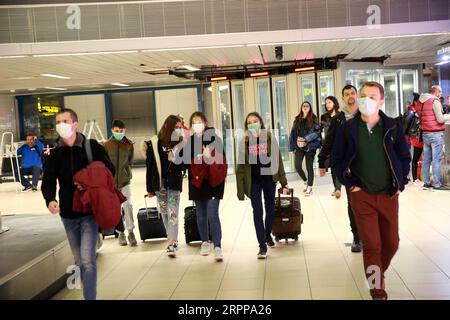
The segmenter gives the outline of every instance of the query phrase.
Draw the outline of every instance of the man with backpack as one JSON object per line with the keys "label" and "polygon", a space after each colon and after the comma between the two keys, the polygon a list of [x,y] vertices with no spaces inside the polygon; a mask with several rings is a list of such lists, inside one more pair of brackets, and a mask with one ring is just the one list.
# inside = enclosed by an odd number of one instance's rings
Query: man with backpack
{"label": "man with backpack", "polygon": [[380,110],[384,102],[384,88],[377,82],[368,82],[363,85],[358,102],[359,110],[355,117],[339,127],[333,149],[332,166],[341,182],[350,190],[351,204],[354,212],[359,234],[364,245],[363,256],[365,272],[369,282],[371,297],[376,300],[383,300],[387,299],[384,283],[384,275],[399,245],[398,216],[399,203],[398,196],[404,189],[408,181],[408,176],[411,158],[401,125],[398,121],[387,116]]}
{"label": "man with backpack", "polygon": [[[421,120],[421,129],[423,133],[423,140],[424,144],[423,151],[424,158],[422,168],[423,190],[447,191],[450,190],[450,188],[441,184],[441,163],[443,155],[444,140],[445,122],[450,120],[450,115],[445,115],[443,112],[442,106],[439,99],[442,94],[442,88],[436,85],[431,88],[430,93],[426,93],[421,95],[416,106],[416,110]],[[430,182],[430,175],[429,171],[432,164],[433,182],[433,186]]]}
{"label": "man with backpack", "polygon": [[[48,208],[52,214],[60,214],[76,265],[80,268],[83,287],[83,293],[86,300],[96,300],[97,275],[96,252],[99,228],[92,213],[74,212],[72,208],[75,191],[78,186],[73,181],[74,175],[93,161],[102,161],[114,176],[115,170],[106,151],[97,141],[88,139],[77,131],[78,125],[78,116],[72,109],[62,109],[56,116],[56,130],[60,137],[56,148],[51,151],[45,164],[42,186],[42,192]],[[56,198],[57,181],[59,185],[59,203]]]}

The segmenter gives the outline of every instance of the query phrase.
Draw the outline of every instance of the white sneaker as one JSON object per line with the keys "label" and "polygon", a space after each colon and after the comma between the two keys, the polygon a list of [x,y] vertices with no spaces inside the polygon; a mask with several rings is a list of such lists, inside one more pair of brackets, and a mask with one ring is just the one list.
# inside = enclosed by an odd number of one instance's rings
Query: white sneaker
{"label": "white sneaker", "polygon": [[312,187],[308,186],[305,193],[305,196],[311,196],[313,191],[312,192]]}
{"label": "white sneaker", "polygon": [[206,256],[210,254],[210,246],[209,242],[205,241],[206,242],[202,242],[200,254],[203,256]]}
{"label": "white sneaker", "polygon": [[222,250],[220,247],[215,247],[214,249],[215,259],[218,263],[219,262],[223,261],[223,257]]}

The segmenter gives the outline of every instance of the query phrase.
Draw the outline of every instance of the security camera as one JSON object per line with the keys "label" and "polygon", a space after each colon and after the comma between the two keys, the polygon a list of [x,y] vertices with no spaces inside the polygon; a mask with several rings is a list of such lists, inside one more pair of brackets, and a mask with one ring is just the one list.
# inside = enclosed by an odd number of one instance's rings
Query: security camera
{"label": "security camera", "polygon": [[276,60],[279,60],[277,61],[283,60],[283,47],[281,46],[276,46],[275,49],[275,56]]}

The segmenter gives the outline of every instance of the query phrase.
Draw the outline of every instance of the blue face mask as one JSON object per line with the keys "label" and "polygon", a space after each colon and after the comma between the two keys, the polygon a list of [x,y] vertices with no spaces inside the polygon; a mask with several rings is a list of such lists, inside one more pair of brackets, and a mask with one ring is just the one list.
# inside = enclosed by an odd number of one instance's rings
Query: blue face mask
{"label": "blue face mask", "polygon": [[124,133],[119,133],[113,132],[113,136],[116,140],[120,140],[119,141],[123,139],[125,135]]}

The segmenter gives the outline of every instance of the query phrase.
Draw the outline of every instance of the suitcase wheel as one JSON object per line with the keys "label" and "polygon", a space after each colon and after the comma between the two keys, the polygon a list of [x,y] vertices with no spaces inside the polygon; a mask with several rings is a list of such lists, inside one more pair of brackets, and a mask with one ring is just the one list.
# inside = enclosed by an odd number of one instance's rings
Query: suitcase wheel
{"label": "suitcase wheel", "polygon": [[296,243],[299,239],[299,237],[297,236],[296,237],[295,235],[294,240]]}
{"label": "suitcase wheel", "polygon": [[281,240],[277,237],[275,237],[275,241],[278,242]]}
{"label": "suitcase wheel", "polygon": [[286,245],[288,242],[288,238],[286,238],[285,241]]}

